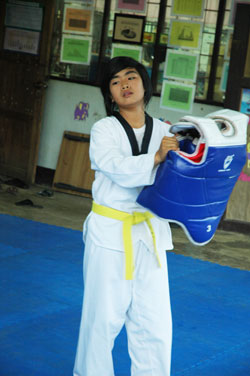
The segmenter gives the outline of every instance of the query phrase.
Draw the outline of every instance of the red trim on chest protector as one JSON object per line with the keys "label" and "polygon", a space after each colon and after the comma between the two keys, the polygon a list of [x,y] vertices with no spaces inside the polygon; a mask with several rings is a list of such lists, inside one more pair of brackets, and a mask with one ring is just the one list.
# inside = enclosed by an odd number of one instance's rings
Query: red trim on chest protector
{"label": "red trim on chest protector", "polygon": [[201,143],[198,148],[195,154],[193,154],[189,155],[185,153],[185,154],[181,152],[179,152],[180,155],[196,163],[200,162],[202,158],[205,148],[205,143]]}

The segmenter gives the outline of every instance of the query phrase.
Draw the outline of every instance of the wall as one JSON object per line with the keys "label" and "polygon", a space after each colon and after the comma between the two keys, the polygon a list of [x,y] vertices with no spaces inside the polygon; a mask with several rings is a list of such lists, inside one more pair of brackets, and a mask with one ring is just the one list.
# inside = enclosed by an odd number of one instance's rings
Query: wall
{"label": "wall", "polygon": [[[105,116],[105,109],[99,88],[90,86],[55,80],[50,80],[48,88],[46,92],[45,107],[43,115],[38,161],[38,166],[56,170],[57,161],[59,153],[63,134],[65,130],[89,134],[93,123]],[[147,109],[148,112],[151,116],[170,121],[172,123],[176,122],[185,114],[174,111],[160,109],[160,97],[153,97]],[[192,114],[196,116],[203,116],[214,111],[221,109],[221,107],[217,107],[194,103]],[[89,106],[82,105],[82,110],[78,109],[75,115],[75,110],[81,101]],[[83,116],[82,120],[75,119],[76,115]]]}

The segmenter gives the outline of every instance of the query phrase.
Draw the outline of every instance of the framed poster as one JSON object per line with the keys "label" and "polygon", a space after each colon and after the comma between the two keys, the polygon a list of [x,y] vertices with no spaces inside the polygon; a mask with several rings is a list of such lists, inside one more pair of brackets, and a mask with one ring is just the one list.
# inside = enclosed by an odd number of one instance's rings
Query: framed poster
{"label": "framed poster", "polygon": [[60,61],[66,63],[76,64],[89,65],[90,61],[91,53],[92,42],[92,38],[73,35],[67,34],[63,34],[62,38],[61,51]]}
{"label": "framed poster", "polygon": [[202,23],[198,22],[190,21],[176,20],[172,20],[170,24],[170,29],[169,40],[168,45],[174,47],[180,47],[194,49],[198,49],[200,48],[202,29]]}
{"label": "framed poster", "polygon": [[146,0],[117,0],[116,3],[116,9],[118,10],[122,10],[131,11],[139,13],[140,12],[145,13],[146,9]]}
{"label": "framed poster", "polygon": [[142,47],[140,46],[130,46],[119,44],[112,44],[111,58],[119,56],[125,56],[130,57],[140,62],[141,62],[142,58]]}
{"label": "framed poster", "polygon": [[181,16],[190,17],[203,18],[204,6],[204,0],[189,0],[185,1],[181,0],[173,0],[173,2],[171,12],[171,16]]}
{"label": "framed poster", "polygon": [[198,63],[198,55],[190,53],[177,51],[168,49],[167,54],[164,71],[163,78],[171,78],[177,80],[186,80],[194,82],[196,79]]}
{"label": "framed poster", "polygon": [[117,42],[135,44],[142,44],[143,40],[144,27],[145,23],[145,16],[132,15],[120,14],[115,14],[114,26],[113,33],[113,42]]}
{"label": "framed poster", "polygon": [[92,10],[88,9],[81,8],[79,7],[65,6],[64,11],[63,33],[80,34],[82,34],[91,35],[92,31],[92,20],[93,14]]}
{"label": "framed poster", "polygon": [[192,109],[195,92],[195,85],[188,85],[171,81],[164,80],[162,87],[160,107],[164,109],[168,109],[180,112],[191,113]]}

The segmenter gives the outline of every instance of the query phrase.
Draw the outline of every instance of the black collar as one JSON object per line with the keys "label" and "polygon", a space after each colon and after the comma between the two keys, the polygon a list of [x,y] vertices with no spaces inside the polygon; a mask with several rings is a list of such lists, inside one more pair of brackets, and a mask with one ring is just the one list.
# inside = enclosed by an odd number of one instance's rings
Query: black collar
{"label": "black collar", "polygon": [[129,124],[122,116],[119,112],[114,112],[113,114],[119,121],[123,127],[128,137],[131,147],[132,151],[132,155],[135,156],[142,154],[147,154],[153,128],[153,119],[146,112],[145,115],[146,127],[144,135],[142,142],[142,147],[140,152],[139,149],[137,141],[133,129]]}

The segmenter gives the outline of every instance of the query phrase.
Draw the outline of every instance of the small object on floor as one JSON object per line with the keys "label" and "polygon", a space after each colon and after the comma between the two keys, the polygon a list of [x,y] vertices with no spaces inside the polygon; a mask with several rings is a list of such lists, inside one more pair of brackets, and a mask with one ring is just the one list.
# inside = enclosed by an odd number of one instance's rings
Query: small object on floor
{"label": "small object on floor", "polygon": [[54,192],[50,190],[45,189],[37,193],[37,195],[45,197],[52,197],[54,194]]}
{"label": "small object on floor", "polygon": [[15,186],[19,188],[28,189],[29,187],[26,183],[21,180],[17,178],[13,178],[15,179],[12,179],[5,181],[5,184]]}
{"label": "small object on floor", "polygon": [[18,189],[14,186],[11,186],[7,188],[6,191],[8,193],[13,194],[11,195],[16,195],[18,193]]}
{"label": "small object on floor", "polygon": [[40,205],[36,205],[29,199],[24,199],[26,200],[19,201],[15,203],[15,205],[20,206],[27,206],[37,208],[42,208],[44,207]]}

